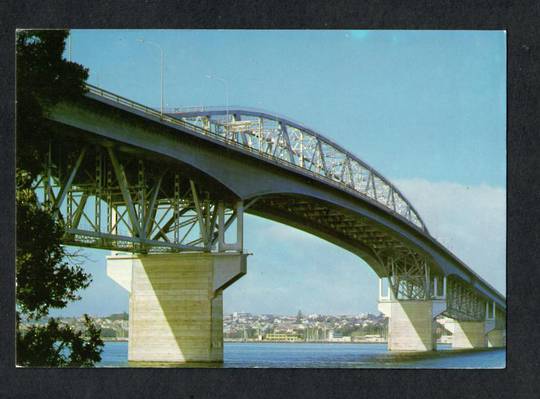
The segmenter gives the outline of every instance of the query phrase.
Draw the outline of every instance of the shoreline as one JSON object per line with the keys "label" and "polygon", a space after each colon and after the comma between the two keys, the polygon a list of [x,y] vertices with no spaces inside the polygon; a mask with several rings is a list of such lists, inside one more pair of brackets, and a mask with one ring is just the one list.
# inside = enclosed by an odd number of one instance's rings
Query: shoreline
{"label": "shoreline", "polygon": [[224,340],[224,343],[243,343],[247,344],[260,343],[275,343],[298,344],[385,344],[388,342],[386,341],[375,342],[371,341],[351,341],[347,342],[341,341],[290,341],[268,340],[259,340],[261,341],[256,340],[252,341],[232,340]]}
{"label": "shoreline", "polygon": [[[348,342],[340,341],[288,341],[266,340],[255,340],[251,341],[235,340],[230,340],[226,339],[222,342],[227,343],[256,344],[260,343],[263,344],[281,343],[288,344],[387,344],[387,341],[352,341]],[[102,338],[103,342],[109,343],[112,342],[129,342],[129,338]],[[437,342],[437,344],[447,345],[451,345],[451,343],[443,342]]]}

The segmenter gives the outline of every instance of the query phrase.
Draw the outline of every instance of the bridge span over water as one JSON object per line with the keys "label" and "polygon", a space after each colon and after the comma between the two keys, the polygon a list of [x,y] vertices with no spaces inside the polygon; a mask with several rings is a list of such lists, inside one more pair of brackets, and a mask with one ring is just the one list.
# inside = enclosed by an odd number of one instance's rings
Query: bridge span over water
{"label": "bridge span over water", "polygon": [[62,102],[47,111],[47,119],[53,134],[50,142],[48,162],[35,186],[44,205],[54,208],[67,226],[64,244],[107,249],[123,253],[108,258],[108,274],[130,292],[130,330],[129,359],[133,361],[220,361],[223,357],[222,320],[222,290],[246,273],[246,255],[243,251],[243,214],[249,213],[292,226],[320,237],[358,255],[380,276],[379,309],[389,316],[388,346],[390,350],[434,350],[434,318],[442,314],[454,320],[454,347],[471,348],[504,345],[506,304],[503,296],[431,236],[422,218],[401,192],[387,179],[360,159],[321,134],[288,118],[258,110],[243,108],[206,108],[173,110],[163,113],[94,86],[88,86],[88,92],[81,101]]}

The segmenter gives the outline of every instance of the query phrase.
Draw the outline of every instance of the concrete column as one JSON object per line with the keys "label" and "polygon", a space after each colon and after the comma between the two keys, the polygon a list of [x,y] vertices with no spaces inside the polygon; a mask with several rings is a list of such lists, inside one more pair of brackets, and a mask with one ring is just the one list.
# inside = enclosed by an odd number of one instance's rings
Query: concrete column
{"label": "concrete column", "polygon": [[489,332],[488,331],[487,338],[487,346],[491,348],[495,348],[502,347],[506,346],[506,331],[502,329],[496,329]]}
{"label": "concrete column", "polygon": [[493,311],[491,318],[485,321],[485,326],[484,330],[486,338],[486,347],[493,348],[502,347],[506,346],[506,332],[503,320],[495,318],[495,314]]}
{"label": "concrete column", "polygon": [[453,328],[452,347],[456,349],[472,349],[504,347],[506,339],[505,334],[505,330],[499,326],[495,319],[490,319],[483,321],[453,321]]}
{"label": "concrete column", "polygon": [[446,308],[446,301],[442,300],[390,300],[379,302],[379,310],[389,317],[388,328],[388,351],[431,351],[436,349],[436,344],[434,336],[434,320],[436,316],[443,312]]}
{"label": "concrete column", "polygon": [[487,347],[486,326],[486,321],[462,321],[454,320],[453,325],[452,347],[455,349],[466,349],[485,348]]}
{"label": "concrete column", "polygon": [[107,257],[107,271],[109,276],[130,292],[128,361],[135,362],[185,363],[190,362],[223,362],[223,314],[222,291],[231,284],[246,273],[246,255],[238,254],[185,253],[181,254],[133,255]]}

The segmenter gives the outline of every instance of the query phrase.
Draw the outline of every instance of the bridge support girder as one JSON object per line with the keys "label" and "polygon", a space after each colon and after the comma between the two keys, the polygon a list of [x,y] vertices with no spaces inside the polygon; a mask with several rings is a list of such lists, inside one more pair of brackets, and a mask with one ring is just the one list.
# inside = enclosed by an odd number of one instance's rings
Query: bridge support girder
{"label": "bridge support girder", "polygon": [[455,349],[475,349],[490,348],[505,347],[505,328],[496,328],[492,320],[480,321],[462,321],[454,320],[452,324],[452,347]]}
{"label": "bridge support girder", "polygon": [[431,351],[436,349],[436,343],[434,335],[434,319],[446,309],[446,304],[445,300],[399,300],[392,299],[379,301],[379,311],[389,317],[387,338],[389,351],[419,352],[426,351]]}
{"label": "bridge support girder", "polygon": [[383,279],[380,280],[379,293],[379,311],[389,318],[387,335],[389,351],[409,351],[419,352],[436,350],[436,345],[434,334],[434,319],[440,314],[446,310],[446,280],[442,279],[442,284],[438,284],[438,276],[430,277],[431,272],[428,260],[413,253],[400,256],[380,256],[388,272],[386,294],[383,285]]}
{"label": "bridge support girder", "polygon": [[[246,207],[241,200],[227,199],[221,194],[211,194],[190,176],[182,175],[180,168],[146,159],[133,154],[123,152],[111,146],[87,145],[80,149],[64,148],[61,143],[50,143],[47,160],[42,172],[34,184],[34,188],[42,206],[52,210],[56,216],[64,222],[65,234],[63,240],[65,244],[141,253],[197,251],[203,252],[218,251],[242,251],[243,239],[243,212]],[[231,243],[225,243],[225,232],[236,224],[236,240]]]}
{"label": "bridge support girder", "polygon": [[452,324],[452,349],[474,349],[487,348],[486,321],[464,321],[454,320]]}
{"label": "bridge support girder", "polygon": [[457,349],[495,347],[504,346],[505,337],[504,330],[504,320],[494,301],[489,303],[464,282],[454,277],[441,276],[433,269],[431,260],[414,252],[393,253],[381,250],[378,254],[380,263],[386,269],[387,277],[379,281],[379,310],[388,317],[388,350],[393,351],[428,351],[437,349],[434,334],[435,318],[440,314],[455,320],[450,326],[453,330],[453,347]]}
{"label": "bridge support girder", "polygon": [[222,291],[246,273],[246,255],[241,253],[184,253],[179,254],[127,255],[111,256],[107,258],[107,274],[130,292],[129,309],[129,328],[128,361],[138,363],[170,363],[223,362],[223,308]]}
{"label": "bridge support girder", "polygon": [[451,327],[453,331],[452,342],[453,349],[478,349],[494,347],[505,347],[505,331],[504,322],[497,314],[495,303],[490,304],[486,302],[485,307],[485,319],[479,320],[454,320]]}
{"label": "bridge support girder", "polygon": [[489,331],[487,334],[487,347],[490,348],[498,348],[505,347],[506,345],[506,330],[504,329],[496,329]]}

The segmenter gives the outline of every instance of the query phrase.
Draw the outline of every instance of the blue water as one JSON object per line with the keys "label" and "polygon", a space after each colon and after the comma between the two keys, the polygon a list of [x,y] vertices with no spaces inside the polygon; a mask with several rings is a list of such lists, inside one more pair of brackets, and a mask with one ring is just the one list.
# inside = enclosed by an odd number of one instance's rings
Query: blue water
{"label": "blue water", "polygon": [[[316,343],[224,343],[224,363],[219,367],[232,368],[384,368],[505,368],[506,360],[505,349],[499,349],[461,352],[452,351],[450,345],[438,344],[438,352],[424,354],[399,354],[388,352],[385,344],[364,344],[358,343],[350,344],[344,343],[336,344],[328,343],[324,344]],[[127,342],[107,342],[102,353],[102,361],[97,366],[104,367],[128,367],[127,357],[128,347]]]}

